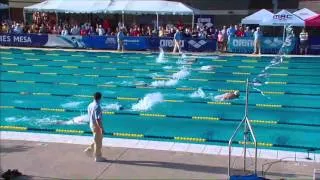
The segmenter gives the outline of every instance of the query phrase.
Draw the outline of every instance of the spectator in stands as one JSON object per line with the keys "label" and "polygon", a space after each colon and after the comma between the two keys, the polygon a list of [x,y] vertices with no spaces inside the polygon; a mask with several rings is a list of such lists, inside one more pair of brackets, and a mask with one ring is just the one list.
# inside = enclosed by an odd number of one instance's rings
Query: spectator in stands
{"label": "spectator in stands", "polygon": [[79,35],[80,33],[80,27],[79,29],[78,25],[76,25],[72,27],[70,31],[71,35]]}
{"label": "spectator in stands", "polygon": [[236,30],[231,24],[230,26],[227,30],[228,40],[229,43],[231,39],[232,36],[233,38],[235,35]]}
{"label": "spectator in stands", "polygon": [[260,45],[261,41],[261,38],[262,34],[260,30],[260,27],[257,27],[255,32],[254,33],[254,50],[253,54],[261,54],[261,43]]}
{"label": "spectator in stands", "polygon": [[121,28],[120,27],[119,33],[118,31],[117,36],[118,48],[117,48],[119,52],[121,50],[123,53],[124,49],[124,42],[123,44],[124,38],[125,36],[123,30],[125,29]]}
{"label": "spectator in stands", "polygon": [[21,25],[18,23],[16,23],[14,27],[13,31],[15,34],[19,34],[23,33],[23,30],[22,25]]}
{"label": "spectator in stands", "polygon": [[248,25],[245,29],[244,33],[244,37],[253,37],[253,32],[249,29]]}
{"label": "spectator in stands", "polygon": [[244,37],[244,31],[242,26],[239,26],[241,27],[237,29],[235,33],[236,37]]}
{"label": "spectator in stands", "polygon": [[308,48],[308,34],[305,30],[305,28],[303,28],[299,36],[300,42],[300,53],[302,56],[303,52],[305,54],[307,54]]}
{"label": "spectator in stands", "polygon": [[161,26],[160,25],[159,32],[159,37],[164,37],[165,35],[165,31],[163,27]]}
{"label": "spectator in stands", "polygon": [[207,33],[207,38],[210,39],[214,39],[215,37],[215,33],[212,27],[210,28],[209,29]]}
{"label": "spectator in stands", "polygon": [[80,30],[80,35],[82,36],[86,36],[88,33],[88,31],[85,27],[85,25],[83,25]]}
{"label": "spectator in stands", "polygon": [[103,36],[105,33],[105,31],[102,27],[102,25],[99,25],[97,29],[97,32],[99,36]]}
{"label": "spectator in stands", "polygon": [[39,34],[43,34],[47,33],[46,29],[44,25],[45,24],[41,24],[40,28],[39,29]]}
{"label": "spectator in stands", "polygon": [[3,33],[9,33],[9,27],[7,23],[3,22],[2,24],[1,31]]}
{"label": "spectator in stands", "polygon": [[59,31],[59,27],[55,26],[53,26],[53,29],[51,31],[52,34],[60,34]]}
{"label": "spectator in stands", "polygon": [[192,36],[192,35],[189,28],[186,28],[184,33],[184,37],[189,38],[193,37]]}
{"label": "spectator in stands", "polygon": [[62,37],[63,36],[67,36],[69,34],[67,29],[66,26],[64,26],[61,32]]}
{"label": "spectator in stands", "polygon": [[94,30],[93,26],[90,26],[87,34],[92,36],[95,35],[96,35],[96,31]]}

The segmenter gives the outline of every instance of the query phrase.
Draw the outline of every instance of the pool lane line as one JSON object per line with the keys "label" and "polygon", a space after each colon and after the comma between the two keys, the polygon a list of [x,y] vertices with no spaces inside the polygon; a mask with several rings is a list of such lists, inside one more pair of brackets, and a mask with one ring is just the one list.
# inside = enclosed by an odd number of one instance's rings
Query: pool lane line
{"label": "pool lane line", "polygon": [[[33,61],[52,62],[66,62],[85,63],[100,63],[107,64],[105,63],[112,64],[124,64],[137,65],[156,66],[160,66],[163,64],[159,63],[147,62],[143,62],[135,61],[137,62],[127,61],[116,61],[100,62],[92,60],[51,60],[36,58],[15,58],[16,59],[20,59],[29,61]],[[262,66],[238,65],[216,65],[216,67],[220,67],[235,68],[240,68],[253,69],[257,68],[259,69],[264,68],[267,66]],[[319,69],[320,67],[307,67],[309,68],[303,67],[296,68],[294,67],[269,67],[272,69]],[[182,63],[179,65],[188,65],[194,67],[200,67],[206,65],[212,65],[210,64],[196,64],[198,63],[192,64],[186,63]],[[3,57],[0,59],[9,61],[13,59],[13,58]],[[177,65],[177,63],[173,62],[169,63],[166,63],[166,65]]]}
{"label": "pool lane line", "polygon": [[[71,74],[67,73],[56,73],[36,72],[16,71],[6,71],[2,70],[0,71],[1,73],[22,74],[27,74],[46,75],[63,76],[86,77],[99,78],[99,77],[103,78],[132,79],[138,79],[159,80],[169,80],[173,78],[161,77],[157,77],[141,76],[121,75],[107,75],[87,74],[81,74],[75,73]],[[195,78],[185,78],[179,80],[184,81],[188,81],[209,82],[218,82],[237,83],[245,83],[245,80],[231,79],[215,79]],[[293,85],[319,85],[320,87],[320,82],[319,84],[313,83],[300,83],[296,82],[276,81],[268,81],[264,83],[270,85],[288,85],[286,84]],[[63,68],[70,69],[74,69],[78,67],[70,66],[63,66]],[[32,65],[35,66],[40,66],[38,65]]]}
{"label": "pool lane line", "polygon": [[[161,68],[156,69],[138,68],[118,68],[104,67],[104,68],[92,66],[70,66],[66,65],[66,66],[62,65],[58,65],[38,64],[28,64],[8,63],[0,63],[4,66],[24,66],[29,67],[27,66],[44,67],[66,68],[81,69],[92,69],[96,70],[97,69],[118,70],[139,71],[160,72],[158,71],[165,72],[178,72],[178,70],[166,70]],[[191,71],[196,72],[202,74],[222,74],[243,75],[258,75],[261,73],[236,72],[222,72],[224,71],[219,72],[215,71],[216,72],[208,71],[196,70],[192,69]],[[271,73],[268,75],[275,76],[303,76],[320,77],[320,73],[319,75],[305,74],[306,75],[302,74],[280,73]],[[160,64],[156,63],[142,63],[146,66],[160,66]],[[244,68],[255,69],[251,66],[238,66],[243,69]],[[51,60],[54,62],[67,62],[67,60]],[[211,65],[215,68],[223,68],[223,66],[215,65]],[[112,64],[124,64],[124,62],[115,62],[113,63],[109,63]],[[273,67],[276,69],[284,69],[281,67]],[[84,61],[88,62],[87,60]]]}
{"label": "pool lane line", "polygon": [[[24,53],[20,52],[22,53],[13,52],[15,53],[9,52],[0,52],[0,54],[5,54],[9,55],[16,54],[30,55],[35,56],[52,56],[57,57],[55,56],[70,57],[84,57],[101,58],[108,59],[113,58],[112,55],[118,55],[114,58],[122,58],[139,59],[147,57],[150,58],[157,57],[158,53],[155,53],[151,55],[154,57],[150,57],[150,55],[146,56],[139,57],[129,56],[133,54],[139,55],[141,54],[133,53],[120,54],[108,52],[109,55],[93,55],[93,53],[89,54],[71,54],[75,52],[68,52],[69,54],[48,53],[41,54],[37,53],[28,53],[30,52]],[[208,60],[210,60],[214,62],[221,62],[234,61],[238,62],[241,60],[242,62],[249,63],[255,63],[255,61],[260,62],[271,62],[269,61],[271,60],[254,57],[247,57],[253,59],[246,59],[242,60],[236,59],[221,59],[207,58],[195,57],[195,59]],[[303,62],[300,61],[302,60],[291,59],[288,61],[284,61],[284,64],[293,63],[318,63],[318,61],[313,61],[307,60]],[[171,56],[170,54],[169,58],[180,58],[180,56]],[[226,58],[226,56],[220,56],[218,57],[225,58]]]}
{"label": "pool lane line", "polygon": [[[201,104],[215,105],[232,106],[239,106],[243,107],[245,105],[244,103],[220,101],[199,101],[191,100],[169,99],[165,99],[162,101],[169,103],[180,103]],[[24,95],[41,96],[45,96],[66,97],[72,97],[87,98],[91,98],[93,97],[89,95],[77,94],[72,95],[70,94],[58,94],[54,93],[34,92],[14,92],[10,91],[4,92],[5,91],[0,91],[1,94],[11,94]],[[320,109],[320,107],[316,107],[296,106],[289,105],[271,104],[249,104],[249,107],[266,108],[276,109],[283,108],[289,108],[308,109]],[[105,96],[102,98],[108,99],[124,101],[133,101],[137,102],[143,98],[144,97],[133,97],[117,96],[111,97],[113,96]]]}
{"label": "pool lane line", "polygon": [[[187,91],[195,91],[199,88],[175,87],[171,87],[173,88],[167,87],[162,87],[144,86],[140,85],[130,86],[119,85],[105,84],[97,84],[99,85],[93,84],[87,84],[67,83],[53,82],[37,81],[15,80],[8,80],[0,79],[0,82],[10,82],[15,83],[34,84],[45,84],[61,86],[87,86],[91,87],[110,88],[120,88],[139,89],[166,89],[170,90]],[[264,91],[268,94],[274,94],[283,95],[284,93],[290,95],[302,95],[315,96],[319,96],[319,94],[296,93],[272,91]],[[206,88],[202,88],[203,90],[208,91],[231,92],[236,90],[226,89],[220,89]],[[261,94],[261,92],[253,91],[249,92],[254,93]],[[245,92],[242,90],[240,90],[240,92]]]}
{"label": "pool lane line", "polygon": [[[231,119],[212,116],[188,116],[174,115],[170,115],[158,113],[144,113],[126,112],[122,110],[122,112],[112,111],[103,111],[103,114],[106,115],[111,116],[116,115],[135,116],[153,118],[167,118],[184,119],[188,119],[202,121],[227,122],[234,123],[238,123],[242,120],[236,119]],[[14,109],[30,111],[43,111],[47,112],[64,113],[68,113],[79,112],[79,110],[68,109],[60,108],[48,108],[44,107],[40,108],[32,107],[28,107],[8,106],[2,105],[1,104],[0,109]],[[284,122],[272,120],[249,120],[254,124],[263,125],[274,126],[279,125],[302,126],[318,128],[320,127],[320,124],[312,124],[296,123]]]}
{"label": "pool lane line", "polygon": [[[146,139],[146,140],[150,139],[178,141],[185,142],[206,143],[206,142],[211,143],[227,144],[228,142],[227,140],[213,139],[199,137],[179,136],[163,136],[147,134],[127,132],[104,132],[103,136],[107,136],[119,138],[140,139]],[[0,126],[0,131],[18,131],[23,132],[27,131],[32,132],[41,132],[57,134],[78,135],[91,135],[92,133],[91,131],[85,130],[77,130],[63,129],[41,128],[21,126]],[[314,147],[287,145],[274,144],[265,142],[260,142],[256,144],[260,147],[270,148],[274,147],[291,149],[302,149],[308,151],[315,151],[319,149],[320,149],[320,148]],[[234,141],[231,143],[236,144],[242,145],[245,143],[242,141]],[[245,144],[252,145],[253,145],[252,142],[248,142]]]}

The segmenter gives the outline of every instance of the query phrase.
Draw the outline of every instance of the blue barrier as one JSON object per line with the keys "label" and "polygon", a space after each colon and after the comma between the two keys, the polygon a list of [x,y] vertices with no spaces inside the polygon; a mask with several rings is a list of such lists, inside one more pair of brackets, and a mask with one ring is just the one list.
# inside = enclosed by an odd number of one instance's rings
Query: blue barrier
{"label": "blue barrier", "polygon": [[311,38],[309,42],[309,54],[318,54],[316,55],[320,54],[320,37],[313,37],[315,38]]}
{"label": "blue barrier", "polygon": [[[114,36],[67,36],[40,34],[0,34],[0,45],[7,46],[41,47],[51,47],[74,48],[85,48],[100,49],[117,50],[117,38]],[[167,37],[162,38],[156,37],[125,37],[124,44],[126,50],[158,50],[160,47],[167,51],[172,51],[173,47],[174,47],[173,38]],[[199,52],[212,52],[216,51],[216,39],[201,39],[185,38],[182,42],[182,51]],[[231,38],[228,48],[229,52],[238,53],[253,53],[253,38]],[[261,43],[262,53],[272,53],[274,54],[278,52],[282,44],[282,37],[263,37]],[[320,37],[315,37],[310,39],[310,45],[309,49],[311,54],[320,54]],[[298,47],[297,39],[293,41]]]}
{"label": "blue barrier", "polygon": [[[246,37],[238,38],[235,37],[231,38],[229,43],[228,44],[228,51],[234,53],[253,53],[253,49],[254,39],[251,37]],[[266,53],[277,54],[280,49],[283,43],[283,38],[281,37],[262,37],[261,42],[261,49],[262,53]],[[293,44],[289,45],[293,48],[289,50],[293,53],[296,48],[296,44],[297,39],[295,38],[291,43]]]}

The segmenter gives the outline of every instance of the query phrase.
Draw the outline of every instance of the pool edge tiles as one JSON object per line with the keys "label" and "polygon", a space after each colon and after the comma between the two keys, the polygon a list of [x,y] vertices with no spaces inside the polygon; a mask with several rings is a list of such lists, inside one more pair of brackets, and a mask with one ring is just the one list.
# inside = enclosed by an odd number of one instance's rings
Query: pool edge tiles
{"label": "pool edge tiles", "polygon": [[[90,49],[75,49],[69,48],[65,49],[61,48],[44,48],[30,47],[26,47],[6,46],[1,46],[0,49],[5,49],[9,50],[12,49],[31,50],[35,50],[52,51],[56,51],[75,52],[101,52],[110,53],[121,54],[131,53],[144,54],[157,53],[160,51],[129,51],[129,50],[122,52],[115,50],[95,49],[96,50]],[[217,52],[188,52],[185,54],[200,55],[207,55],[224,56],[228,56],[226,57],[233,56],[253,57],[272,57],[279,56],[276,54],[263,54],[259,55],[247,54],[241,53],[243,54],[237,53],[224,53],[224,54]],[[296,55],[292,54],[294,55],[286,55],[286,57],[320,57],[319,55]],[[170,52],[166,52],[166,54],[178,55],[180,54]]]}
{"label": "pool edge tiles", "polygon": [[[148,140],[130,139],[118,138],[103,138],[103,147],[114,147],[127,148],[142,149],[157,150],[179,152],[195,153],[202,154],[223,156],[227,157],[228,153],[228,147],[226,146],[199,144],[188,143],[174,142],[156,141]],[[12,140],[33,141],[38,142],[57,143],[78,144],[83,145],[87,145],[91,143],[93,137],[87,136],[66,135],[58,134],[52,134],[36,133],[24,132],[4,131],[0,131],[1,140]],[[320,153],[308,153],[276,150],[258,149],[258,159],[269,159],[287,161],[320,163]],[[239,147],[232,147],[232,156],[243,156],[243,148]],[[248,157],[252,158],[254,154],[254,148],[248,148]]]}

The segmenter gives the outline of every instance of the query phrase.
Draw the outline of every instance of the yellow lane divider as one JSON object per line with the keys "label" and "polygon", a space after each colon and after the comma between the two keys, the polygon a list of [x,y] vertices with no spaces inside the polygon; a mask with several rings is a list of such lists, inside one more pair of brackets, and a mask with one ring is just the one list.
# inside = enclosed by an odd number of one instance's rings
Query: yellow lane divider
{"label": "yellow lane divider", "polygon": [[117,78],[136,78],[133,76],[117,76]]}
{"label": "yellow lane divider", "polygon": [[65,109],[51,108],[40,108],[41,111],[46,111],[59,112],[65,112]]}
{"label": "yellow lane divider", "polygon": [[56,73],[52,73],[40,72],[40,74],[45,75],[53,75],[54,76],[58,74]]}
{"label": "yellow lane divider", "polygon": [[139,134],[127,133],[113,133],[113,136],[123,137],[138,138],[142,138],[145,136],[143,134]]}
{"label": "yellow lane divider", "polygon": [[218,89],[218,92],[233,92],[237,90],[234,89]]}
{"label": "yellow lane divider", "polygon": [[269,74],[272,76],[288,76],[288,74]]}
{"label": "yellow lane divider", "polygon": [[280,85],[284,85],[288,83],[286,82],[274,82],[270,81],[268,82],[264,82],[267,84]]}
{"label": "yellow lane divider", "polygon": [[79,57],[84,57],[84,55],[73,54],[70,56]]}
{"label": "yellow lane divider", "polygon": [[274,121],[260,120],[250,120],[251,123],[260,124],[277,124],[278,122],[279,121]]}
{"label": "yellow lane divider", "polygon": [[36,82],[34,81],[28,81],[20,80],[15,81],[18,83],[27,83],[32,84]]}
{"label": "yellow lane divider", "polygon": [[135,101],[139,100],[139,98],[127,97],[117,97],[117,100],[124,100]]}
{"label": "yellow lane divider", "polygon": [[94,63],[96,61],[88,60],[83,60],[79,62],[83,63]]}
{"label": "yellow lane divider", "polygon": [[223,60],[215,59],[211,61],[215,62],[227,62],[227,60]]}
{"label": "yellow lane divider", "polygon": [[110,58],[110,56],[96,56],[99,58]]}
{"label": "yellow lane divider", "polygon": [[151,79],[158,80],[169,80],[171,78],[164,78],[158,77],[154,77]]}
{"label": "yellow lane divider", "polygon": [[57,84],[62,85],[66,85],[73,86],[77,86],[79,84],[74,83],[70,83],[60,82]]}
{"label": "yellow lane divider", "polygon": [[59,133],[74,134],[84,134],[84,131],[80,130],[74,130],[60,129],[56,129],[56,132]]}
{"label": "yellow lane divider", "polygon": [[250,75],[252,73],[242,72],[234,72],[231,74],[238,75]]}
{"label": "yellow lane divider", "polygon": [[59,54],[49,53],[45,55],[52,56],[59,56]]}
{"label": "yellow lane divider", "polygon": [[197,89],[193,88],[185,88],[181,87],[183,88],[176,88],[176,90],[185,91],[193,91]]}
{"label": "yellow lane divider", "polygon": [[0,106],[0,109],[14,109],[16,107],[12,106]]}
{"label": "yellow lane divider", "polygon": [[37,95],[50,96],[52,94],[50,93],[32,93],[33,95]]}
{"label": "yellow lane divider", "polygon": [[22,71],[6,71],[9,73],[21,74],[25,73]]}
{"label": "yellow lane divider", "polygon": [[231,103],[229,102],[221,102],[218,101],[214,102],[207,102],[207,104],[218,105],[231,105]]}
{"label": "yellow lane divider", "polygon": [[282,106],[283,105],[271,104],[256,104],[257,107],[261,107],[270,108],[281,108]]}
{"label": "yellow lane divider", "polygon": [[2,63],[3,66],[18,66],[18,64],[8,63]]}
{"label": "yellow lane divider", "polygon": [[83,75],[86,77],[99,77],[99,75]]}
{"label": "yellow lane divider", "polygon": [[263,91],[264,94],[279,95],[283,95],[286,93],[284,92],[277,92],[267,91]]}
{"label": "yellow lane divider", "polygon": [[103,114],[110,115],[114,115],[115,113],[116,112],[108,111],[103,111]]}
{"label": "yellow lane divider", "polygon": [[140,113],[140,116],[151,117],[159,117],[163,118],[167,116],[163,114],[158,114],[144,113]]}
{"label": "yellow lane divider", "polygon": [[216,121],[221,120],[217,117],[211,117],[197,116],[192,116],[192,119],[199,120],[209,120]]}
{"label": "yellow lane divider", "polygon": [[207,140],[203,138],[199,138],[185,137],[174,137],[174,140],[183,141],[199,142],[204,142]]}
{"label": "yellow lane divider", "polygon": [[226,80],[227,83],[246,83],[246,81],[240,80]]}
{"label": "yellow lane divider", "polygon": [[62,68],[73,69],[75,69],[79,67],[77,66],[62,66]]}
{"label": "yellow lane divider", "polygon": [[208,79],[187,79],[190,81],[202,81],[205,82],[203,81],[208,81]]}
{"label": "yellow lane divider", "polygon": [[26,127],[16,126],[0,126],[0,129],[3,130],[14,130],[21,131],[25,131],[28,129]]}
{"label": "yellow lane divider", "polygon": [[[258,146],[267,147],[271,147],[274,145],[270,143],[268,143],[258,142],[257,144]],[[238,143],[242,145],[246,144],[249,145],[254,145],[254,142],[246,142],[246,143],[243,141],[239,141]]]}
{"label": "yellow lane divider", "polygon": [[35,64],[31,66],[38,67],[48,67],[48,65],[44,64]]}
{"label": "yellow lane divider", "polygon": [[72,95],[75,97],[88,98],[92,98],[92,96],[86,95]]}

